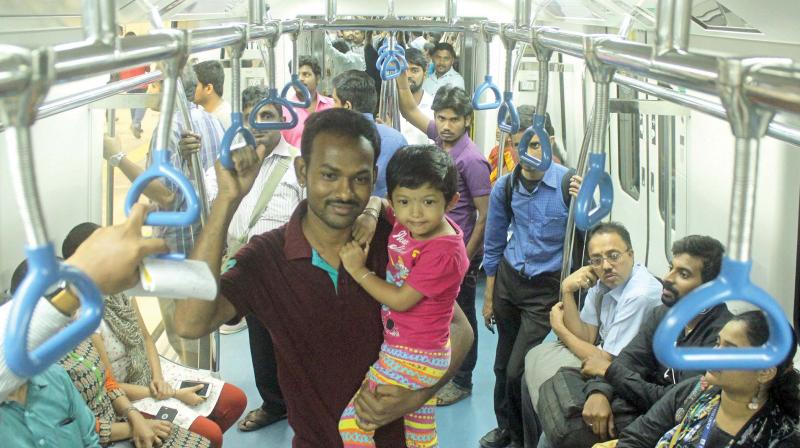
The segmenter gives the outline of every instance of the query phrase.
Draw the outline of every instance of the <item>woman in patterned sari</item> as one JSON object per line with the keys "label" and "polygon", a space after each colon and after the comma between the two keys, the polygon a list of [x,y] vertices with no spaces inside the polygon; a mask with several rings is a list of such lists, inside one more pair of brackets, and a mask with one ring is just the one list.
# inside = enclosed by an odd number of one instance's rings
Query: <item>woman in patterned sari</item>
{"label": "woman in patterned sari", "polygon": [[[627,427],[620,437],[617,448],[645,447],[668,448],[708,448],[737,447],[760,448],[787,448],[800,446],[800,438],[796,430],[800,413],[800,376],[791,363],[796,351],[796,341],[793,340],[791,352],[780,365],[767,369],[748,371],[709,371],[702,377],[687,380],[673,388],[644,415]],[[755,347],[763,345],[769,337],[769,326],[762,311],[749,311],[734,317],[719,333],[717,346],[726,348],[739,347]]]}
{"label": "woman in patterned sari", "polygon": [[210,442],[205,438],[165,421],[145,419],[132,405],[109,371],[102,364],[100,356],[91,339],[87,339],[61,360],[60,364],[67,372],[86,403],[94,414],[96,419],[96,429],[99,435],[101,445],[106,446],[113,442],[131,439],[137,448],[159,446],[163,448],[210,448]]}

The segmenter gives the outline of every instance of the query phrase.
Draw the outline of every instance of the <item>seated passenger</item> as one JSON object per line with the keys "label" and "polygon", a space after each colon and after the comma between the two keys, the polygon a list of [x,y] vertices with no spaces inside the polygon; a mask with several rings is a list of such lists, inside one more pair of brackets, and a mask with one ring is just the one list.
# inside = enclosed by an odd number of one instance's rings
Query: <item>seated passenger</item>
{"label": "seated passenger", "polygon": [[423,88],[431,95],[435,95],[441,87],[447,85],[463,89],[465,88],[464,79],[453,67],[456,60],[456,52],[452,45],[446,42],[439,42],[429,51],[434,68],[434,72],[424,81]]}
{"label": "seated passenger", "polygon": [[52,365],[42,373],[32,377],[7,397],[0,400],[0,432],[3,438],[3,446],[14,447],[28,447],[41,446],[65,448],[100,448],[100,442],[95,426],[94,416],[64,370],[59,365]]}
{"label": "seated passenger", "polygon": [[[389,257],[386,280],[379,278],[365,266],[368,247],[364,249],[358,241],[350,241],[339,253],[346,271],[382,306],[384,340],[378,359],[370,368],[366,376],[371,388],[383,383],[414,390],[429,388],[442,379],[450,363],[450,326],[454,305],[463,277],[469,266],[461,229],[445,213],[458,202],[457,183],[458,175],[452,159],[446,152],[432,145],[421,145],[402,148],[388,164],[386,176],[391,199],[385,205],[385,216],[393,228],[388,242]],[[435,418],[436,398],[432,397],[427,403],[404,416],[407,446],[422,447],[437,447],[438,443]],[[345,448],[367,446],[374,446],[374,431],[361,430],[356,422],[355,395],[342,414],[339,429]],[[377,215],[383,201],[376,196],[366,208]]]}
{"label": "seated passenger", "polygon": [[[538,404],[539,387],[562,367],[578,367],[591,356],[601,356],[611,360],[637,335],[645,318],[660,302],[663,286],[644,266],[634,263],[634,256],[629,233],[623,225],[613,222],[606,222],[598,225],[589,232],[587,250],[590,264],[574,272],[563,281],[561,286],[562,302],[553,306],[550,315],[550,324],[559,341],[544,343],[530,350],[525,359],[525,376],[533,403]],[[583,308],[579,311],[575,294],[583,288],[589,288]]]}
{"label": "seated passenger", "polygon": [[[150,334],[137,307],[124,292],[104,297],[104,305],[103,320],[99,329],[101,340],[95,344],[104,362],[104,367],[110,370],[124,392],[133,401],[149,397],[158,400],[175,398],[191,407],[199,404],[204,400],[192,388],[174,389],[171,384],[178,384],[185,378],[164,376],[161,367],[161,359]],[[227,431],[244,411],[247,400],[242,390],[235,386],[227,383],[223,387],[216,403],[208,418],[201,416],[196,418],[188,429],[209,439],[214,447],[222,447],[222,434]],[[69,232],[62,245],[62,254],[66,257],[72,256],[78,246],[100,227],[93,223],[83,223],[75,227]]]}
{"label": "seated passenger", "polygon": [[[154,238],[142,238],[141,232],[147,209],[146,205],[137,203],[132,207],[131,214],[125,222],[96,231],[65,263],[78,269],[89,277],[103,293],[112,294],[133,287],[139,280],[138,267],[143,257],[167,251],[165,240]],[[28,345],[35,348],[70,322],[70,317],[81,306],[78,300],[67,287],[50,300],[40,300],[34,310],[29,327]],[[3,345],[0,344],[0,401],[5,400],[8,395],[25,383],[26,379],[17,376],[7,366]],[[0,307],[0,342],[5,336],[12,304],[8,302]]]}
{"label": "seated passenger", "polygon": [[[592,432],[601,440],[616,437],[626,424],[645,412],[674,385],[701,372],[673,370],[660,363],[655,356],[652,346],[654,333],[669,308],[703,283],[713,280],[719,274],[724,248],[720,242],[708,236],[691,235],[674,242],[672,249],[673,257],[670,270],[663,279],[662,305],[658,306],[642,325],[640,333],[612,361],[603,356],[591,356],[583,362],[582,373],[588,380],[584,388],[587,398],[583,410],[583,418],[587,426],[587,431]],[[712,346],[716,341],[719,331],[732,316],[725,304],[721,304],[696,317],[687,327],[677,342],[677,346]],[[537,424],[532,420],[533,406],[528,395],[528,406],[523,406],[526,428],[526,439],[534,443],[538,439]],[[610,403],[616,399],[624,402],[615,401],[615,407],[625,409],[625,417],[616,421]],[[548,441],[551,445],[566,446],[559,444]]]}
{"label": "seated passenger", "polygon": [[[524,161],[511,173],[506,173],[494,186],[491,194],[484,243],[483,267],[487,275],[483,311],[484,323],[491,329],[496,321],[499,335],[496,348],[495,363],[494,407],[498,426],[481,438],[480,445],[485,448],[505,447],[510,441],[520,446],[523,441],[523,432],[520,387],[524,369],[525,356],[531,348],[541,343],[550,331],[549,312],[557,301],[569,204],[580,188],[581,178],[573,171],[554,162],[546,171],[537,170]],[[543,157],[538,135],[530,140],[528,153],[537,158]],[[509,241],[507,236],[510,230],[512,235]]]}
{"label": "seated passenger", "polygon": [[[376,107],[378,100],[373,80],[363,71],[350,70],[342,73],[333,80],[333,97],[335,107],[339,107],[352,110],[361,114],[374,123],[374,117],[372,112]],[[402,147],[407,145],[407,141],[400,132],[389,126],[378,123],[376,127],[381,141],[380,154],[376,164],[378,171],[373,195],[383,198],[387,196],[386,169],[387,165],[397,151]]]}
{"label": "seated passenger", "polygon": [[[642,416],[622,432],[616,448],[721,447],[787,448],[800,446],[800,436],[796,430],[800,417],[800,375],[791,363],[798,347],[793,336],[791,352],[778,366],[759,370],[730,370],[708,371],[701,379],[690,378],[672,388]],[[749,311],[732,317],[719,333],[717,345],[726,348],[759,347],[767,341],[770,329],[763,311]]]}
{"label": "seated passenger", "polygon": [[99,435],[100,443],[106,445],[113,442],[131,439],[138,446],[154,446],[195,448],[210,447],[209,441],[201,436],[164,420],[148,419],[133,406],[123,390],[116,382],[110,370],[103,365],[100,355],[91,339],[87,339],[58,362],[66,370],[75,386],[96,418],[95,429]]}

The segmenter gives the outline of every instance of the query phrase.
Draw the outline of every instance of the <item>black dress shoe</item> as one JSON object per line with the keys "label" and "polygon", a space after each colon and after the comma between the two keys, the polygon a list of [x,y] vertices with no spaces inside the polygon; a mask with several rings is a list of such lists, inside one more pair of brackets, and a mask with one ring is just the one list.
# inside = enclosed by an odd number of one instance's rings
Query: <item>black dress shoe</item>
{"label": "black dress shoe", "polygon": [[511,441],[510,437],[510,433],[507,429],[495,428],[489,432],[480,439],[479,443],[482,448],[506,448]]}

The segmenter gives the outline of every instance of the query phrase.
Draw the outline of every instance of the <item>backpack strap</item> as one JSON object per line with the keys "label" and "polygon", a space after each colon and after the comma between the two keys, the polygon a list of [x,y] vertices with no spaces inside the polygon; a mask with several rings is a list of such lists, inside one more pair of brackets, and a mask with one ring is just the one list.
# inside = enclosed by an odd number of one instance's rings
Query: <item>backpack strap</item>
{"label": "backpack strap", "polygon": [[567,208],[569,208],[571,201],[571,196],[569,193],[570,180],[578,172],[574,168],[570,168],[568,171],[562,178],[561,184],[562,196],[563,201]]}
{"label": "backpack strap", "polygon": [[514,169],[508,176],[508,179],[504,186],[505,211],[510,223],[513,218],[512,200],[513,192],[518,182],[518,177],[520,174],[521,168],[521,164],[518,164]]}

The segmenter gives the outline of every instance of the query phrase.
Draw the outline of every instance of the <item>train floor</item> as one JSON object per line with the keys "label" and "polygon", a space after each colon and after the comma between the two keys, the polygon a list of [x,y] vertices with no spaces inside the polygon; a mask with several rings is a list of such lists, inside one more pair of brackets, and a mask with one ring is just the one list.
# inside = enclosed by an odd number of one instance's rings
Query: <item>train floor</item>
{"label": "train floor", "polygon": [[[478,283],[476,305],[479,318],[479,336],[478,363],[474,372],[473,396],[451,406],[437,409],[440,448],[455,448],[478,447],[478,441],[487,432],[496,426],[492,399],[494,383],[493,365],[497,336],[489,332],[483,324],[480,314],[483,304],[484,280]],[[248,410],[261,403],[253,378],[247,332],[243,331],[235,334],[221,336],[221,374],[225,380],[243,389],[248,396]],[[224,434],[224,446],[233,447],[256,446],[268,448],[287,448],[291,447],[292,431],[285,420],[262,429],[251,432],[242,432],[233,427]]]}

